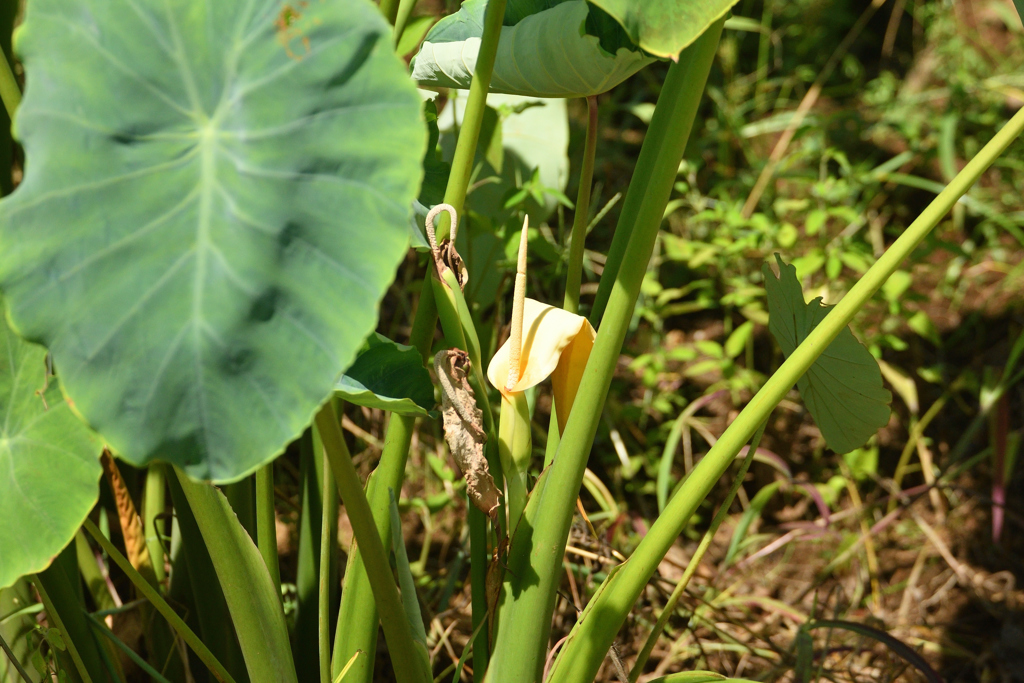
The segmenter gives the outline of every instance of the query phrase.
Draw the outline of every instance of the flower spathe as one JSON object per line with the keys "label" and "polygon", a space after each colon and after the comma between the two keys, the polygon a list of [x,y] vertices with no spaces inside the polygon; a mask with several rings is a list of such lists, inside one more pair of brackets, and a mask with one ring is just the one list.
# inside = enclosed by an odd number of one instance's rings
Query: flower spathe
{"label": "flower spathe", "polygon": [[560,432],[563,431],[596,336],[595,331],[586,318],[526,297],[523,312],[523,328],[519,380],[510,390],[506,388],[509,359],[509,341],[497,350],[487,369],[487,380],[505,396],[523,391],[538,384],[550,376]]}

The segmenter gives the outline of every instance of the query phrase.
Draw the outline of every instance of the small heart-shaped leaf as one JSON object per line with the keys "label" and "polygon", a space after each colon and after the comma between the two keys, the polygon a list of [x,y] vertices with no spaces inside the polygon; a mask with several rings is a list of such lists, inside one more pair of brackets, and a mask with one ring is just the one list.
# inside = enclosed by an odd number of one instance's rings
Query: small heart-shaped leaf
{"label": "small heart-shaped leaf", "polygon": [[[846,453],[858,448],[889,421],[891,393],[882,386],[882,376],[875,359],[846,326],[799,380],[797,384],[801,395],[829,447],[839,453]],[[767,292],[769,312],[769,329],[787,358],[827,314],[832,306],[822,305],[820,297],[805,303],[794,265],[787,264],[776,254],[780,274],[777,278],[766,263],[762,266]]]}

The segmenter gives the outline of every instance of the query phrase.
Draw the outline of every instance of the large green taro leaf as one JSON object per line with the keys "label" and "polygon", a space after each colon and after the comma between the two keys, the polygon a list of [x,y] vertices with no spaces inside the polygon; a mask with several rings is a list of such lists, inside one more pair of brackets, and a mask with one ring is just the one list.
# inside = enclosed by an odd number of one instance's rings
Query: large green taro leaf
{"label": "large green taro leaf", "polygon": [[[846,453],[862,446],[869,438],[889,421],[891,393],[883,387],[881,372],[876,361],[846,326],[797,382],[802,398],[829,447],[839,453]],[[794,265],[787,264],[776,254],[780,274],[777,278],[766,263],[761,267],[765,279],[769,311],[769,329],[787,358],[821,321],[832,307],[821,303],[821,297],[805,303]]]}
{"label": "large green taro leaf", "polygon": [[661,57],[676,58],[680,52],[702,34],[707,27],[721,18],[738,0],[589,0],[595,5],[603,9],[620,23],[633,43],[650,53]]}
{"label": "large green taro leaf", "polygon": [[[590,8],[585,0],[569,0],[519,20],[515,25],[502,27],[490,88],[491,92],[541,97],[582,97],[606,92],[654,60],[637,51],[621,47],[612,54],[602,48],[599,37],[586,34],[585,26]],[[466,0],[458,12],[437,23],[427,35],[413,63],[412,78],[425,87],[469,88],[479,51],[487,0]]]}
{"label": "large green taro leaf", "polygon": [[76,410],[127,460],[138,465],[157,458],[181,465],[191,476],[224,481],[238,479],[275,455],[303,429],[375,324],[377,307],[407,247],[411,203],[417,194],[426,137],[418,95],[390,46],[389,28],[370,1],[286,3],[269,0],[179,1],[33,0],[16,43],[27,70],[27,90],[15,127],[28,155],[24,183],[0,208],[0,284],[8,295],[13,325],[20,334],[48,345]]}
{"label": "large green taro leaf", "polygon": [[0,588],[10,586],[22,575],[42,571],[68,543],[97,500],[101,470],[98,459],[101,449],[99,441],[73,413],[62,395],[56,378],[49,377],[44,347],[26,342],[11,331],[4,318],[0,323],[0,521]]}

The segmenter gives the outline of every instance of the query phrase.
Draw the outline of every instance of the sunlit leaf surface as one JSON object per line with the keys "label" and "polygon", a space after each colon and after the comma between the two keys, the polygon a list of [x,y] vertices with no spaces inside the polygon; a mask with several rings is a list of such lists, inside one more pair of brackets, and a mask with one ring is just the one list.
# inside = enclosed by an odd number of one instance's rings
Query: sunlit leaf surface
{"label": "sunlit leaf surface", "polygon": [[24,182],[0,207],[0,284],[8,297],[13,325],[20,334],[50,346],[65,389],[79,411],[125,460],[138,465],[160,458],[182,466],[194,477],[235,480],[272,458],[307,425],[376,323],[377,307],[408,245],[408,222],[421,177],[426,135],[419,99],[391,45],[390,28],[368,0],[284,4],[271,0],[190,3],[33,0],[16,42],[27,72],[27,88],[15,127],[28,155]]}
{"label": "sunlit leaf surface", "polygon": [[0,521],[0,589],[12,584],[22,575],[43,570],[68,543],[98,498],[101,469],[98,459],[101,443],[74,414],[61,394],[57,378],[47,376],[46,351],[43,347],[26,342],[8,329],[0,304]]}

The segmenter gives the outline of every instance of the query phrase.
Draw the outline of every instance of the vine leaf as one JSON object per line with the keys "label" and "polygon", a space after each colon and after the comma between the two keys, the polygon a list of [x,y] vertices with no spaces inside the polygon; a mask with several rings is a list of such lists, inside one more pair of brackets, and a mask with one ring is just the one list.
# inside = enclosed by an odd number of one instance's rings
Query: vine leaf
{"label": "vine leaf", "polygon": [[180,466],[192,477],[228,482],[241,478],[278,455],[305,427],[376,324],[378,307],[408,246],[410,210],[420,185],[427,132],[419,99],[401,60],[392,53],[389,25],[370,1],[287,3],[271,0],[196,3],[141,0],[119,5],[101,0],[32,0],[16,42],[29,80],[15,126],[28,158],[23,184],[0,205],[0,284],[7,297],[12,326],[22,337],[48,345],[74,407],[122,459],[139,466],[159,458]]}
{"label": "vine leaf", "polygon": [[0,519],[8,521],[0,525],[0,587],[5,589],[23,575],[43,571],[70,541],[98,498],[99,490],[101,443],[75,415],[61,394],[58,378],[48,376],[45,348],[24,341],[11,331],[5,321],[3,303],[0,299],[0,402]]}
{"label": "vine leaf", "polygon": [[[889,421],[891,393],[882,386],[882,376],[876,361],[846,326],[797,382],[800,393],[828,446],[838,453],[846,453],[858,448]],[[769,315],[769,329],[787,358],[821,321],[832,307],[821,303],[821,296],[805,304],[795,266],[786,263],[776,254],[780,275],[776,277],[767,263],[762,266],[767,292]]]}

